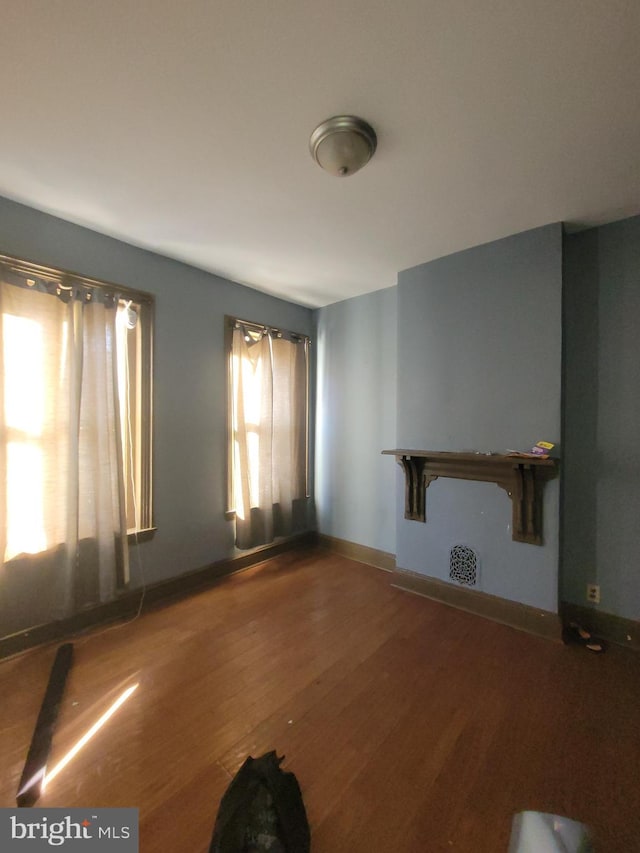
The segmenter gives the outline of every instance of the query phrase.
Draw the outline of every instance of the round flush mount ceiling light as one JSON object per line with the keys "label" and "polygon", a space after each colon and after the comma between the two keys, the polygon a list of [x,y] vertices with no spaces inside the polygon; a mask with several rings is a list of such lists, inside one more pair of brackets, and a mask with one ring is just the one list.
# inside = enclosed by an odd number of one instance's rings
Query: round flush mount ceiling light
{"label": "round flush mount ceiling light", "polygon": [[323,121],[311,134],[309,145],[312,157],[323,169],[334,176],[345,177],[353,174],[363,167],[371,158],[376,150],[377,138],[374,129],[365,121],[357,117],[341,115]]}

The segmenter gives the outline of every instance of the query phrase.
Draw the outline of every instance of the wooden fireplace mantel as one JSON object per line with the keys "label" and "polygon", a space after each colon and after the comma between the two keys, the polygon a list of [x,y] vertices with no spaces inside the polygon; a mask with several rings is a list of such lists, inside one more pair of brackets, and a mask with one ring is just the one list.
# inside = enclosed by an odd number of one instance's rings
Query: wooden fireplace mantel
{"label": "wooden fireplace mantel", "polygon": [[432,481],[440,477],[492,482],[505,490],[512,501],[512,540],[538,545],[542,544],[543,519],[542,500],[544,484],[558,475],[558,460],[495,454],[394,449],[381,451],[387,455],[394,455],[405,474],[405,518],[426,523],[426,489]]}

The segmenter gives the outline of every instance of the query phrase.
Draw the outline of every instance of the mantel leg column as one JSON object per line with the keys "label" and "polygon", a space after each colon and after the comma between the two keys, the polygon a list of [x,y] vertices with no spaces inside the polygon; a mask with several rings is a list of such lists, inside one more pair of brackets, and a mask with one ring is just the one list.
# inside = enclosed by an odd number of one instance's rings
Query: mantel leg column
{"label": "mantel leg column", "polygon": [[517,485],[512,496],[513,508],[513,540],[538,545],[542,544],[542,483],[537,477],[532,466],[520,465],[516,479]]}
{"label": "mantel leg column", "polygon": [[405,478],[405,519],[426,522],[426,499],[425,460],[419,457],[410,457],[400,456],[395,459],[403,469]]}
{"label": "mantel leg column", "polygon": [[523,541],[523,487],[522,470],[519,465],[515,470],[512,485],[509,493],[512,503],[512,539],[515,541]]}

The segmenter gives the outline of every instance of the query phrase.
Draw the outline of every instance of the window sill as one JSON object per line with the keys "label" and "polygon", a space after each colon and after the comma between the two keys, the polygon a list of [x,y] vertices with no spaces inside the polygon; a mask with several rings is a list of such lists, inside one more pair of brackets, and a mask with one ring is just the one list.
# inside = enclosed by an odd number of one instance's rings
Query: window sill
{"label": "window sill", "polygon": [[128,544],[135,544],[151,540],[157,531],[157,527],[152,527],[136,531],[130,532],[127,535]]}

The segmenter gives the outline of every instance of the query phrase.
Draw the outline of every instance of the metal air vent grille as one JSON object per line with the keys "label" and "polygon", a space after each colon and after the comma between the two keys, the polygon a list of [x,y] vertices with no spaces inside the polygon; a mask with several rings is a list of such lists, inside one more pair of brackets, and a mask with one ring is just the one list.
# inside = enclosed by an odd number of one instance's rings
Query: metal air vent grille
{"label": "metal air vent grille", "polygon": [[462,545],[455,545],[451,548],[450,555],[450,562],[449,575],[450,579],[462,585],[471,586],[477,586],[479,566],[477,554],[469,547]]}

